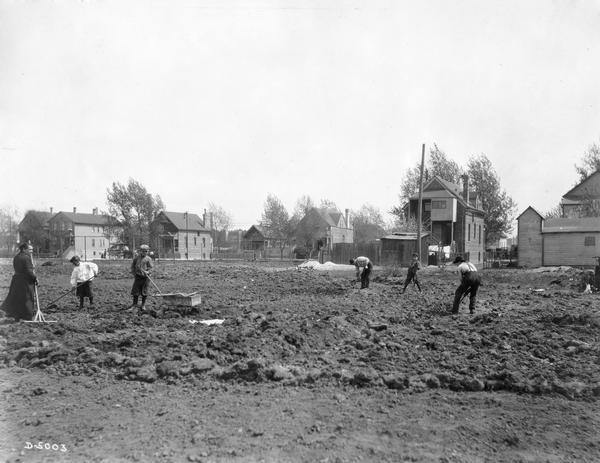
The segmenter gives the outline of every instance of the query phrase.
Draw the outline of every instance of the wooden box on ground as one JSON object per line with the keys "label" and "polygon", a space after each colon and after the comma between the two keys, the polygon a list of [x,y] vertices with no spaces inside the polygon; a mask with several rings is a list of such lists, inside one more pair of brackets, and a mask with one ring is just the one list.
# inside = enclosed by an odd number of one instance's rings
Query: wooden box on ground
{"label": "wooden box on ground", "polygon": [[201,295],[196,292],[187,294],[179,293],[156,294],[158,295],[155,295],[161,297],[165,303],[172,305],[179,305],[184,306],[193,307],[201,303]]}

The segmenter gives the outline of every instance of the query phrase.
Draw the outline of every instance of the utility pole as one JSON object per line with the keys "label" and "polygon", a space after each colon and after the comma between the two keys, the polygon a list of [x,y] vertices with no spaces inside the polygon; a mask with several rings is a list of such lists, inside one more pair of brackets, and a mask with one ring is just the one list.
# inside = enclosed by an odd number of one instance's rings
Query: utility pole
{"label": "utility pole", "polygon": [[416,251],[419,256],[419,261],[422,262],[421,249],[421,240],[422,218],[422,208],[423,186],[424,165],[425,151],[425,144],[422,144],[422,154],[420,171],[419,190],[418,208],[417,227],[417,249]]}
{"label": "utility pole", "polygon": [[189,259],[189,253],[188,244],[189,236],[188,238],[189,233],[188,226],[188,213],[186,210],[185,214],[186,224],[186,237],[185,241],[186,247],[186,260]]}

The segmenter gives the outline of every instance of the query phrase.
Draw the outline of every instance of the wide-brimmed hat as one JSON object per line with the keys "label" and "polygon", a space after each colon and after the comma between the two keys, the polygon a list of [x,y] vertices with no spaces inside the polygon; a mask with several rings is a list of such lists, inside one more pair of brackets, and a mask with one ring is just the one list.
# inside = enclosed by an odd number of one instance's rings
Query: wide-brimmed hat
{"label": "wide-brimmed hat", "polygon": [[462,255],[457,255],[453,261],[454,264],[464,262],[464,259]]}
{"label": "wide-brimmed hat", "polygon": [[139,249],[142,251],[149,251],[149,246],[144,244],[145,245],[141,245]]}

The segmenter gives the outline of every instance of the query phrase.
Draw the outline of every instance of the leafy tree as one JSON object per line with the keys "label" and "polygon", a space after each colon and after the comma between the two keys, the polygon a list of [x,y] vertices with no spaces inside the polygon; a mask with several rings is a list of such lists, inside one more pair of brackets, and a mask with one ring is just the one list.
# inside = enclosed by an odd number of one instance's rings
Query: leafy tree
{"label": "leafy tree", "polygon": [[278,243],[280,250],[282,260],[283,258],[283,250],[288,243],[291,235],[291,226],[288,212],[287,211],[282,203],[276,196],[269,194],[264,205],[264,210],[260,222],[261,227],[263,227],[270,239],[274,239]]}
{"label": "leafy tree", "polygon": [[[435,176],[453,183],[459,183],[463,170],[456,162],[448,158],[446,154],[435,144],[430,150],[429,155],[426,159],[424,177],[424,182]],[[403,205],[408,202],[410,197],[418,194],[420,178],[420,162],[414,168],[410,168],[406,171],[401,185],[400,198],[400,206],[394,206],[390,213],[394,215],[399,216],[403,214]]]}
{"label": "leafy tree", "polygon": [[485,216],[484,221],[486,233],[486,243],[492,243],[507,236],[512,227],[512,222],[516,213],[516,204],[510,196],[501,188],[499,178],[490,160],[484,154],[470,157],[468,164],[468,173],[470,185],[475,189],[481,198],[482,208],[485,212]]}
{"label": "leafy tree", "polygon": [[220,245],[220,241],[219,237],[221,234],[225,235],[226,233],[221,233],[228,231],[233,221],[232,215],[223,208],[212,202],[209,202],[208,207],[208,211],[212,213],[213,227],[216,233],[214,237],[215,245],[218,251]]}
{"label": "leafy tree", "polygon": [[0,249],[4,250],[5,249],[7,253],[12,253],[15,249],[18,237],[18,227],[19,223],[17,218],[18,214],[18,210],[14,207],[6,206],[1,208],[0,209]]}
{"label": "leafy tree", "polygon": [[600,169],[600,145],[594,143],[589,146],[587,150],[583,156],[581,165],[575,165],[576,172],[579,176],[579,181],[583,181],[590,175]]}
{"label": "leafy tree", "polygon": [[109,209],[109,214],[116,219],[116,223],[112,224],[114,228],[119,226],[123,227],[123,240],[133,248],[144,242],[149,242],[150,238],[150,224],[156,215],[165,208],[164,204],[158,195],[152,196],[140,182],[130,178],[127,185],[123,185],[118,182],[113,182],[112,188],[107,189],[107,202]]}
{"label": "leafy tree", "polygon": [[380,211],[375,207],[366,203],[357,211],[352,211],[352,219],[354,231],[354,243],[367,243],[380,238],[386,233],[386,224]]}
{"label": "leafy tree", "polygon": [[296,202],[292,217],[290,218],[292,228],[295,228],[303,217],[315,206],[315,204],[311,197],[307,195],[302,195]]}
{"label": "leafy tree", "polygon": [[18,224],[12,223],[13,228],[19,227],[19,232],[21,241],[27,241],[31,243],[35,250],[40,250],[47,251],[49,246],[49,238],[46,223],[50,213],[46,213],[39,211],[30,210],[26,212],[24,219]]}

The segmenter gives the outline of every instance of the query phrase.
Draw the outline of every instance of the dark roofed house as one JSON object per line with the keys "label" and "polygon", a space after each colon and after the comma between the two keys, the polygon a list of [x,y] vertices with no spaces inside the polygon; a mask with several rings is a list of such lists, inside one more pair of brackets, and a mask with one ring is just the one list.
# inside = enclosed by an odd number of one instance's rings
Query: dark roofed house
{"label": "dark roofed house", "polygon": [[331,251],[334,244],[341,243],[353,243],[354,239],[354,231],[352,225],[350,224],[349,209],[346,209],[344,216],[338,209],[323,207],[321,208],[311,208],[300,221],[296,229],[296,246],[306,246],[310,250],[318,251],[324,249]]}
{"label": "dark roofed house", "polygon": [[210,229],[205,226],[205,220],[201,219],[197,214],[185,212],[176,212],[162,211],[156,217],[151,224],[151,228],[156,251],[160,257],[171,258],[199,259],[204,260],[210,259],[213,247],[213,241]]}
{"label": "dark roofed house", "polygon": [[61,211],[55,214],[48,220],[51,251],[61,254],[66,258],[78,253],[83,259],[88,260],[103,258],[111,244],[117,241],[115,226],[115,219],[107,215],[99,214],[97,208],[93,209],[92,213],[80,213],[75,207],[72,212]]}
{"label": "dark roofed house", "polygon": [[[423,186],[422,211],[423,232],[429,232],[428,244],[435,245],[451,246],[454,253],[464,254],[466,259],[474,263],[482,263],[485,255],[485,244],[484,213],[479,195],[474,191],[469,190],[468,176],[463,176],[463,187],[435,176]],[[406,212],[408,217],[416,219],[419,201],[419,196],[415,195],[410,198]]]}

